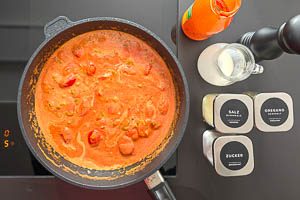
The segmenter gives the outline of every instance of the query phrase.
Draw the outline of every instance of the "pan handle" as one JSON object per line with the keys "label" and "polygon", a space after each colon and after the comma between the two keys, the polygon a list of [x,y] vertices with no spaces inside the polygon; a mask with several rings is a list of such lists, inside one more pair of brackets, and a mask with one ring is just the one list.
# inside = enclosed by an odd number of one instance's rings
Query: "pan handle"
{"label": "pan handle", "polygon": [[57,17],[51,21],[47,23],[44,27],[44,34],[46,38],[46,39],[51,37],[61,31],[68,27],[69,27],[75,22],[73,22],[68,18],[65,16],[59,16]]}
{"label": "pan handle", "polygon": [[156,199],[159,200],[176,200],[176,198],[173,193],[167,182],[165,181],[163,177],[159,171],[156,171],[155,173],[145,179],[144,181],[146,184],[148,188]]}

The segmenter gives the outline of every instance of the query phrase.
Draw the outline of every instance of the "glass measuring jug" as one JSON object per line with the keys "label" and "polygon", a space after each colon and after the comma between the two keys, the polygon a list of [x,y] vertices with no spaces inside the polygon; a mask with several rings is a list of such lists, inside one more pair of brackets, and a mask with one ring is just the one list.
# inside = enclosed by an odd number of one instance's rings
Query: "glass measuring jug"
{"label": "glass measuring jug", "polygon": [[234,44],[218,43],[210,46],[205,49],[200,55],[198,59],[198,70],[202,78],[207,82],[213,85],[220,86],[226,86],[246,79],[252,74],[259,74],[263,73],[264,69],[262,66],[255,63],[255,59],[251,51],[245,46],[240,44],[232,43]]}

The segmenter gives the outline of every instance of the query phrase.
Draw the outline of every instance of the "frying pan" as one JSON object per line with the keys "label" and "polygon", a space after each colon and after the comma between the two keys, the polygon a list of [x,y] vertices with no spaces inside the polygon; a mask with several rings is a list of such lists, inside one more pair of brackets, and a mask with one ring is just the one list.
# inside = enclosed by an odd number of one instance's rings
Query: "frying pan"
{"label": "frying pan", "polygon": [[[178,146],[184,134],[189,112],[189,95],[187,82],[184,73],[180,64],[173,53],[161,39],[149,30],[140,25],[130,21],[122,19],[108,17],[92,18],[85,19],[75,22],[70,21],[67,17],[59,16],[44,26],[45,39],[32,55],[26,66],[21,79],[18,91],[18,118],[22,133],[29,148],[33,154],[39,161],[45,167],[56,176],[70,183],[83,187],[93,189],[113,189],[127,186],[135,183],[144,180],[147,185],[157,199],[175,199],[169,187],[162,177],[158,170],[170,157],[174,152]],[[35,114],[35,87],[44,64],[54,51],[65,42],[78,35],[87,32],[100,29],[122,31],[133,35],[147,43],[159,53],[166,63],[172,75],[175,86],[177,102],[176,110],[177,116],[174,120],[172,129],[170,133],[151,155],[147,155],[143,160],[126,167],[114,170],[96,170],[84,168],[70,162],[53,149],[53,147],[46,141],[42,132],[39,127]]]}

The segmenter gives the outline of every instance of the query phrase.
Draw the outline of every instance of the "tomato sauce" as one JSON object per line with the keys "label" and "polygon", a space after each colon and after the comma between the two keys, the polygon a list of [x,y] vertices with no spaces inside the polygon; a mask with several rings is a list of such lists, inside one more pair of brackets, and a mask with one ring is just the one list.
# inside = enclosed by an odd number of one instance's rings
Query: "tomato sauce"
{"label": "tomato sauce", "polygon": [[110,169],[127,166],[141,160],[147,155],[152,153],[170,132],[175,115],[176,106],[175,89],[171,75],[166,64],[157,52],[141,40],[127,33],[111,30],[97,30],[80,35],[68,41],[54,52],[45,64],[41,73],[36,87],[35,104],[37,120],[46,139],[57,151],[70,161],[83,167],[98,169]]}

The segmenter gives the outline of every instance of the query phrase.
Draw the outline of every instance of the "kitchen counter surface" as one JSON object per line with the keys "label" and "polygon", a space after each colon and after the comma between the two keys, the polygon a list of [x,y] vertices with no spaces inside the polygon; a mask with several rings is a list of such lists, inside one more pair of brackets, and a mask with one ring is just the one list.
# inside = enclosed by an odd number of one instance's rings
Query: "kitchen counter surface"
{"label": "kitchen counter surface", "polygon": [[[300,126],[299,122],[300,104],[299,76],[300,70],[299,65],[300,57],[293,55],[283,55],[279,59],[272,61],[266,61],[261,63],[265,68],[264,74],[260,75],[252,75],[249,79],[227,87],[218,87],[212,86],[203,81],[198,73],[196,65],[199,54],[208,46],[215,43],[222,42],[231,43],[236,41],[244,33],[250,31],[255,31],[267,25],[277,27],[287,20],[291,17],[299,14],[300,8],[299,0],[290,0],[286,1],[278,0],[244,0],[241,9],[235,17],[230,27],[223,32],[205,41],[195,42],[187,39],[181,31],[179,35],[178,52],[179,59],[183,66],[186,73],[190,88],[191,98],[191,109],[189,121],[185,136],[179,148],[178,176],[171,185],[173,187],[178,199],[201,200],[236,200],[240,199],[247,200],[264,200],[268,199],[273,200],[293,200],[300,199],[300,191],[298,187],[300,186],[300,156],[297,155],[300,150]],[[253,142],[254,150],[255,168],[252,174],[244,177],[226,178],[218,176],[202,154],[202,134],[207,127],[202,121],[201,111],[201,105],[203,96],[209,93],[242,93],[247,91],[262,92],[286,92],[291,95],[294,101],[295,124],[292,130],[286,133],[261,133],[255,128],[248,135]],[[180,16],[192,2],[191,0],[180,1],[179,11]],[[180,188],[188,188],[187,192]]]}

